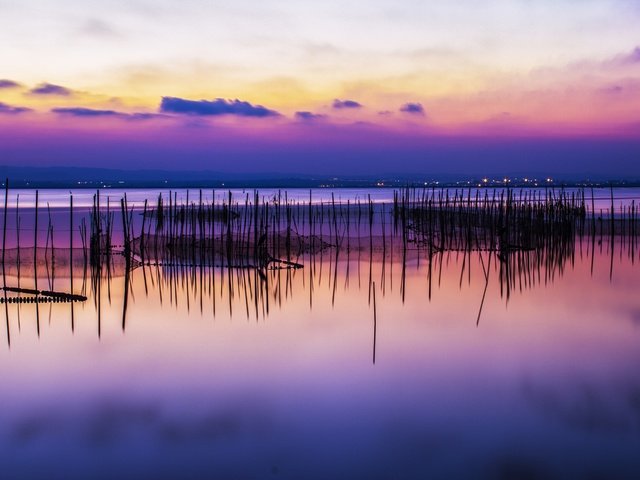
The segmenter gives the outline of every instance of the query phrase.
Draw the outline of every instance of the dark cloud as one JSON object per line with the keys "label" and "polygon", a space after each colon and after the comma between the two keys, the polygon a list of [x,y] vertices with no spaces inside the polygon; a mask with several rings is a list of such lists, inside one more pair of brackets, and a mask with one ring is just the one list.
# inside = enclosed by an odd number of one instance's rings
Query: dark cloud
{"label": "dark cloud", "polygon": [[82,107],[70,107],[68,108],[57,108],[51,109],[51,112],[60,115],[76,117],[93,118],[105,117],[118,118],[129,120],[140,120],[138,121],[150,120],[160,118],[168,118],[166,115],[150,113],[125,113],[112,110],[94,109]]}
{"label": "dark cloud", "polygon": [[29,108],[23,107],[14,107],[1,102],[0,103],[0,114],[18,114],[33,111]]}
{"label": "dark cloud", "polygon": [[392,115],[393,112],[389,110],[382,110],[384,111],[379,111],[377,115],[386,116]]}
{"label": "dark cloud", "polygon": [[68,96],[72,95],[73,92],[69,89],[65,87],[53,84],[47,83],[42,83],[30,90],[29,93],[35,95],[47,95]]}
{"label": "dark cloud", "polygon": [[6,79],[0,79],[0,89],[2,89],[17,88],[21,86],[20,84],[14,81]]}
{"label": "dark cloud", "polygon": [[160,111],[166,113],[173,113],[204,116],[232,115],[246,117],[255,117],[260,118],[281,116],[278,112],[266,108],[260,105],[253,105],[247,101],[233,100],[228,100],[220,98],[211,101],[205,100],[196,101],[173,97],[163,97],[160,106]]}
{"label": "dark cloud", "polygon": [[419,103],[414,103],[410,102],[401,106],[400,110],[401,112],[413,114],[418,115],[425,115],[425,111],[423,106]]}
{"label": "dark cloud", "polygon": [[126,115],[112,110],[103,110],[80,107],[72,107],[70,108],[55,108],[50,111],[54,113],[62,115],[67,115],[81,117],[99,117],[118,116],[122,116]]}
{"label": "dark cloud", "polygon": [[295,117],[297,120],[304,121],[312,121],[323,120],[327,118],[327,115],[317,114],[307,111],[299,111],[295,113]]}
{"label": "dark cloud", "polygon": [[362,108],[362,104],[356,101],[350,100],[345,100],[335,99],[333,102],[333,108],[336,109],[357,109]]}

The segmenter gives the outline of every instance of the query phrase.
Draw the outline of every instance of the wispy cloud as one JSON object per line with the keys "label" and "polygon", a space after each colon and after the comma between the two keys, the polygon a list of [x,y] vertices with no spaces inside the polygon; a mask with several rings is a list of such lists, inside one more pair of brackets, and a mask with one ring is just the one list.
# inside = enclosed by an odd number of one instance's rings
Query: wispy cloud
{"label": "wispy cloud", "polygon": [[163,97],[160,106],[160,111],[166,113],[186,114],[190,115],[207,116],[233,115],[244,117],[255,117],[259,118],[280,116],[281,114],[274,110],[269,109],[261,105],[253,105],[249,102],[238,100],[228,100],[220,98],[213,100],[201,100],[197,101],[184,99],[175,97]]}
{"label": "wispy cloud", "polygon": [[170,118],[168,115],[152,113],[132,113],[126,115],[126,118],[130,120],[146,120],[161,119],[165,119]]}
{"label": "wispy cloud", "polygon": [[622,68],[624,69],[638,65],[640,65],[640,46],[636,46],[633,50],[618,54],[603,61],[599,62],[582,62],[581,65],[583,69],[586,67],[595,67],[599,69],[603,67],[608,68]]}
{"label": "wispy cloud", "polygon": [[19,83],[11,80],[5,79],[0,79],[0,89],[4,89],[17,88],[21,86]]}
{"label": "wispy cloud", "polygon": [[417,115],[421,115],[424,116],[425,112],[424,108],[421,103],[410,102],[401,106],[400,109],[401,112],[406,113]]}
{"label": "wispy cloud", "polygon": [[30,108],[22,107],[16,107],[8,105],[4,103],[0,102],[0,114],[17,114],[24,113],[32,111]]}
{"label": "wispy cloud", "polygon": [[358,109],[363,107],[363,105],[357,101],[351,100],[346,99],[346,100],[335,99],[333,102],[333,108],[336,109]]}
{"label": "wispy cloud", "polygon": [[620,94],[624,91],[624,87],[620,85],[616,84],[615,85],[611,85],[603,87],[599,90],[601,93],[608,94],[616,95]]}
{"label": "wispy cloud", "polygon": [[55,108],[50,111],[57,114],[73,116],[80,117],[104,117],[121,116],[126,115],[112,110],[105,110],[95,109],[80,107],[71,107],[69,108]]}
{"label": "wispy cloud", "polygon": [[70,96],[73,94],[72,90],[62,86],[49,83],[42,83],[32,89],[28,92],[33,95],[45,95],[66,96]]}
{"label": "wispy cloud", "polygon": [[120,35],[118,31],[110,24],[100,19],[95,18],[91,18],[85,22],[80,30],[80,33],[90,36],[99,37],[119,37]]}
{"label": "wispy cloud", "polygon": [[634,49],[631,53],[623,57],[623,62],[629,64],[640,64],[640,46]]}
{"label": "wispy cloud", "polygon": [[89,118],[116,118],[128,120],[151,120],[161,118],[168,118],[168,116],[161,114],[140,112],[130,113],[121,112],[107,109],[95,109],[83,107],[69,107],[65,108],[54,108],[50,111],[55,114],[72,117]]}
{"label": "wispy cloud", "polygon": [[303,121],[313,121],[324,120],[328,118],[326,115],[320,114],[316,114],[312,112],[308,111],[299,111],[294,114],[296,115],[295,116],[296,120]]}

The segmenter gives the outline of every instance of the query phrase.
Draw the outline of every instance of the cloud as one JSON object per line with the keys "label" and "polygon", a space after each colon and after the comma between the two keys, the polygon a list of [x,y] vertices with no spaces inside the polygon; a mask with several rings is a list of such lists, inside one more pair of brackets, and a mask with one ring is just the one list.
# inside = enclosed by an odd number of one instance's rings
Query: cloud
{"label": "cloud", "polygon": [[607,68],[615,67],[618,68],[632,67],[636,65],[640,65],[640,45],[631,51],[627,53],[619,54],[600,63],[598,66],[603,66]]}
{"label": "cloud", "polygon": [[327,118],[327,115],[317,114],[307,111],[299,111],[295,113],[295,117],[297,120],[304,121],[314,121],[323,120]]}
{"label": "cloud", "polygon": [[623,92],[624,91],[624,87],[616,84],[617,85],[612,85],[601,88],[600,91],[601,93],[610,94],[619,94]]}
{"label": "cloud", "polygon": [[2,89],[17,88],[21,86],[20,84],[14,81],[6,79],[0,79],[0,89]]}
{"label": "cloud", "polygon": [[1,102],[0,103],[0,114],[18,114],[32,111],[32,109],[24,107],[14,107]]}
{"label": "cloud", "polygon": [[640,47],[636,47],[633,51],[625,57],[625,59],[626,63],[635,64],[640,64]]}
{"label": "cloud", "polygon": [[120,116],[125,116],[126,114],[121,113],[111,110],[103,110],[80,107],[73,107],[69,108],[55,108],[50,111],[57,114],[73,116],[80,117],[97,117]]}
{"label": "cloud", "polygon": [[130,114],[126,114],[127,119],[134,120],[142,120],[163,119],[170,118],[169,116],[161,114],[149,113],[134,113]]}
{"label": "cloud", "polygon": [[119,35],[118,31],[110,24],[100,19],[94,18],[87,20],[79,32],[90,36],[101,37],[118,37]]}
{"label": "cloud", "polygon": [[68,96],[72,95],[73,92],[69,89],[65,87],[53,84],[47,83],[42,83],[37,86],[31,89],[28,93],[35,95],[47,95]]}
{"label": "cloud", "polygon": [[410,102],[401,106],[400,110],[401,112],[413,114],[418,115],[425,115],[425,111],[423,106],[419,103],[414,103]]}
{"label": "cloud", "polygon": [[66,108],[54,108],[50,111],[55,114],[72,117],[93,118],[116,118],[135,121],[142,121],[163,118],[169,118],[167,115],[141,112],[129,113],[120,112],[113,110],[99,109],[95,109],[83,107],[70,107]]}
{"label": "cloud", "polygon": [[335,99],[333,102],[333,108],[336,109],[357,109],[362,108],[362,104],[356,101],[352,100],[345,100]]}
{"label": "cloud", "polygon": [[162,97],[160,108],[160,112],[205,116],[232,115],[246,117],[255,117],[259,118],[280,116],[280,113],[260,105],[253,105],[247,101],[233,100],[228,100],[220,98],[211,101],[205,100],[196,101],[173,97]]}

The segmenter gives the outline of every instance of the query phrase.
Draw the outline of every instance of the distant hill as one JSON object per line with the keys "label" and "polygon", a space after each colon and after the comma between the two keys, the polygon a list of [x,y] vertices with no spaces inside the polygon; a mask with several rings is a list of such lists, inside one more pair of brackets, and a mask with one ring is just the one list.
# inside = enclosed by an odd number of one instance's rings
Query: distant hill
{"label": "distant hill", "polygon": [[513,186],[558,185],[591,185],[640,186],[640,179],[623,179],[607,178],[600,175],[583,175],[577,179],[566,176],[550,179],[542,172],[510,173],[457,175],[397,174],[349,176],[332,176],[267,173],[235,174],[206,171],[127,170],[81,167],[25,167],[0,165],[0,179],[10,178],[11,188],[157,188],[161,187],[182,188],[284,188],[399,187],[408,185],[431,186],[454,186],[463,187],[481,185],[489,187],[509,185]]}

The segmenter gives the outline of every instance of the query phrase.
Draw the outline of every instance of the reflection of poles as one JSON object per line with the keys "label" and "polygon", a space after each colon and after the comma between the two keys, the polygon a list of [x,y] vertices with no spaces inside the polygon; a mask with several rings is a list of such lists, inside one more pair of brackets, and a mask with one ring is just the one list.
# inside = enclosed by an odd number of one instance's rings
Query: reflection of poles
{"label": "reflection of poles", "polygon": [[[130,270],[127,265],[125,269],[124,290],[123,313],[122,314],[122,328],[123,332],[125,331],[126,321],[126,316],[128,304],[129,290],[130,274]],[[143,267],[144,269],[144,264]]]}
{"label": "reflection of poles", "polygon": [[122,221],[124,240],[125,271],[124,299],[123,303],[122,324],[122,330],[125,331],[126,321],[126,315],[128,303],[130,274],[131,264],[131,244],[130,231],[128,217],[128,210],[126,202],[126,195],[121,200],[121,207]]}
{"label": "reflection of poles", "polygon": [[478,253],[482,262],[482,266],[484,270],[485,276],[485,284],[484,288],[481,302],[477,318],[476,326],[479,326],[479,323],[485,300],[489,282],[489,278],[491,265],[492,252],[493,251],[489,250],[489,257],[488,264],[486,268],[485,267],[481,252]]}
{"label": "reflection of poles", "polygon": [[101,265],[100,261],[96,267],[96,272],[94,276],[96,284],[95,291],[97,294],[97,321],[98,319],[97,330],[98,338],[101,339],[101,280],[102,276],[101,269]]}
{"label": "reflection of poles", "polygon": [[615,209],[614,204],[613,189],[611,184],[610,187],[611,201],[610,224],[610,247],[611,251],[610,260],[610,281],[612,280],[613,274],[614,246],[615,238],[614,240],[615,230]]}
{"label": "reflection of poles", "polygon": [[[48,223],[48,233],[51,237],[51,269],[50,286],[50,290],[55,290],[55,264],[54,241],[54,231],[51,214],[50,206],[47,201]],[[46,248],[45,250],[45,260],[46,258]]]}
{"label": "reflection of poles", "polygon": [[[21,274],[20,241],[20,230],[21,222],[19,212],[19,193],[16,198],[16,233],[17,255],[17,285],[19,290],[21,286]],[[18,308],[17,311],[18,328],[20,331],[21,327],[20,308]],[[18,293],[18,298],[22,297]]]}
{"label": "reflection of poles", "polygon": [[144,245],[145,237],[145,226],[147,215],[147,199],[145,199],[142,222],[140,237],[139,242],[140,255],[141,263],[144,264],[145,258],[145,243]]}
{"label": "reflection of poles", "polygon": [[376,293],[375,282],[373,282],[373,307],[374,311],[373,334],[373,363],[375,366],[376,358],[376,351],[377,329],[377,312],[376,297]]}
{"label": "reflection of poles", "polygon": [[592,221],[591,232],[591,264],[590,269],[591,275],[593,275],[594,267],[595,247],[596,229],[595,206],[594,194],[593,187],[591,187],[591,207],[592,211],[591,217]]}

